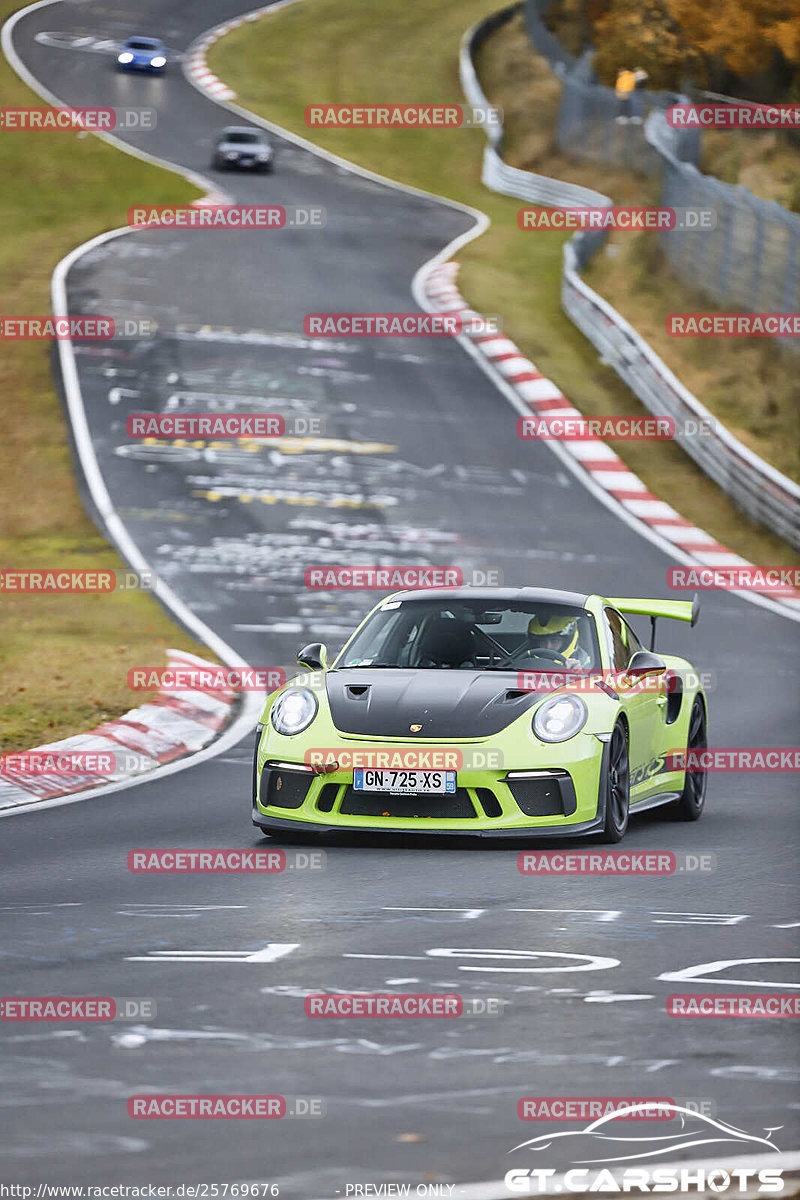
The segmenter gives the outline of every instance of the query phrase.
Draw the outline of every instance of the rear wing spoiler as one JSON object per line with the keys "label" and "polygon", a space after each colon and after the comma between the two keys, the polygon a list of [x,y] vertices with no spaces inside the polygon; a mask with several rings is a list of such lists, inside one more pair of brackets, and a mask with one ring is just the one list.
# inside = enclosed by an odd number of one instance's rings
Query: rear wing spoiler
{"label": "rear wing spoiler", "polygon": [[654,650],[655,642],[656,619],[662,617],[689,622],[693,628],[699,619],[700,609],[700,597],[696,592],[692,601],[635,599],[627,598],[609,598],[609,603],[623,614],[649,615],[651,624],[651,645],[649,649]]}

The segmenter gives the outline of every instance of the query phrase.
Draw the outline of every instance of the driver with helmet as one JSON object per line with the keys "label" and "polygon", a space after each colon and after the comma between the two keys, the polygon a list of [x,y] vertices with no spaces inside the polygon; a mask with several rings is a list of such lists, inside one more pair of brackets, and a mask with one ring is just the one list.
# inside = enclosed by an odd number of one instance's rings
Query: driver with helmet
{"label": "driver with helmet", "polygon": [[577,620],[569,615],[552,615],[541,614],[530,619],[528,626],[528,654],[536,658],[538,649],[545,651],[542,658],[551,658],[555,661],[563,660],[562,664],[571,669],[588,668],[591,663],[591,657],[579,644],[579,632]]}

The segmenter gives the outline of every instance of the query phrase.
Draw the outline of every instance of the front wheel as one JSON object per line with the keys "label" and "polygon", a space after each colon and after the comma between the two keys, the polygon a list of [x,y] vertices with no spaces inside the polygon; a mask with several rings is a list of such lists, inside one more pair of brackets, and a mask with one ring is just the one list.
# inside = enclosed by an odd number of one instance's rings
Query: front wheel
{"label": "front wheel", "polygon": [[[675,813],[679,820],[694,821],[699,819],[704,809],[707,781],[706,769],[692,770],[686,769],[684,789],[675,806]],[[699,753],[707,748],[707,733],[705,707],[701,699],[696,697],[692,707],[687,738],[687,758],[693,751]]]}
{"label": "front wheel", "polygon": [[600,796],[605,799],[605,812],[603,828],[600,841],[610,843],[617,843],[621,841],[627,830],[629,820],[630,788],[630,780],[628,742],[624,726],[619,722],[614,728],[609,745],[608,758],[606,768],[601,779]]}

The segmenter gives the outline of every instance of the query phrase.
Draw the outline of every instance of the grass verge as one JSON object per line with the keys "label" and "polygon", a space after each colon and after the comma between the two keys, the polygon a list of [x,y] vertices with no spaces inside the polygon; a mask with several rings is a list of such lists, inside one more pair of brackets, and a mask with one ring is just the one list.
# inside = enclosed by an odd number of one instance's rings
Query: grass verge
{"label": "grass verge", "polygon": [[[640,415],[645,411],[611,369],[600,365],[596,352],[561,311],[559,297],[562,236],[523,234],[517,227],[518,201],[491,193],[479,182],[485,137],[479,130],[309,129],[304,125],[304,107],[312,103],[462,102],[456,53],[465,28],[497,9],[499,0],[407,0],[403,5],[386,7],[380,0],[305,0],[226,34],[209,52],[209,67],[236,90],[240,104],[346,158],[392,178],[481,208],[493,221],[488,232],[460,252],[462,292],[478,310],[502,313],[505,331],[586,415]],[[737,552],[756,562],[783,564],[800,561],[785,543],[749,522],[675,444],[614,443],[616,451],[655,493]],[[526,68],[512,56],[495,57],[492,38],[479,65],[490,97],[511,111],[515,90]],[[594,172],[592,185],[623,199],[623,183],[632,191],[636,182]],[[552,127],[544,115],[554,107],[552,77],[537,114],[537,128]],[[555,174],[587,183],[582,170],[565,164]],[[511,96],[497,95],[501,82]]]}
{"label": "grass verge", "polygon": [[[0,592],[0,751],[23,749],[85,730],[144,701],[144,695],[129,692],[125,681],[130,666],[163,664],[167,644],[208,655],[204,648],[179,630],[155,600],[142,591],[101,595],[27,595]],[[182,204],[196,198],[198,191],[180,177],[125,154],[93,137],[69,132],[8,132],[0,134],[0,312],[6,315],[40,315],[50,313],[50,275],[57,262],[71,249],[102,231],[124,225],[126,209],[145,195],[155,204]],[[83,508],[74,474],[65,421],[51,375],[51,345],[43,341],[3,341],[0,359],[0,410],[4,437],[0,441],[0,564],[10,569],[124,569],[124,563],[98,532]],[[41,106],[42,101],[21,82],[5,59],[0,57],[0,102],[4,108]],[[0,0],[0,23],[20,7],[19,0]],[[106,61],[86,54],[88,67]]]}

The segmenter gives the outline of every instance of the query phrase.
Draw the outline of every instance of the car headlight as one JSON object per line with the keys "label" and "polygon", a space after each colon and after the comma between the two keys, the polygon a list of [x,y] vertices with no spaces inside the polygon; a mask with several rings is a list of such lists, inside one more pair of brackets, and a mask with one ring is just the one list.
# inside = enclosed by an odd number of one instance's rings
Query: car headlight
{"label": "car headlight", "polygon": [[296,688],[283,693],[274,704],[271,711],[271,720],[274,728],[280,734],[290,736],[301,732],[308,727],[315,717],[318,707],[316,697],[308,689]]}
{"label": "car headlight", "polygon": [[258,157],[260,161],[267,161],[271,156],[269,151],[264,150],[258,152]]}
{"label": "car headlight", "polygon": [[239,156],[238,152],[225,152],[225,158],[229,160],[236,160]]}
{"label": "car headlight", "polygon": [[126,64],[132,62],[134,57],[132,53],[128,52],[122,52],[118,57],[118,62],[122,64]]}
{"label": "car headlight", "polygon": [[537,710],[533,718],[532,726],[535,736],[540,740],[546,742],[562,742],[572,737],[582,729],[588,717],[588,711],[585,703],[580,697],[572,695],[556,695],[544,702]]}
{"label": "car headlight", "polygon": [[162,56],[157,56],[151,59],[150,65],[154,67],[162,67],[166,65],[166,58]]}

